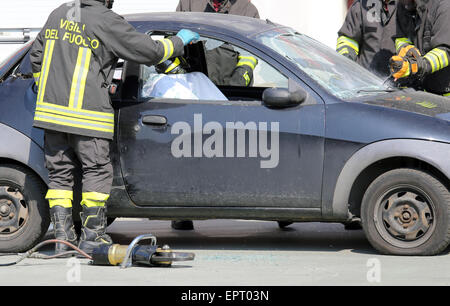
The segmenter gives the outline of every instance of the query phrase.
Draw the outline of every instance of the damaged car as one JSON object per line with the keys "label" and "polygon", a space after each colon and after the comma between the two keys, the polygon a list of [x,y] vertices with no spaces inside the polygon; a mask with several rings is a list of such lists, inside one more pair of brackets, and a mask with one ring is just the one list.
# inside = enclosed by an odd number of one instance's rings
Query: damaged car
{"label": "damaged car", "polygon": [[[150,89],[160,74],[155,68],[124,61],[117,68],[111,98],[115,111],[115,136],[111,151],[114,168],[113,190],[107,206],[109,218],[128,217],[170,220],[227,219],[272,220],[285,224],[291,222],[361,222],[367,238],[374,248],[383,254],[406,255],[434,255],[446,250],[450,240],[450,99],[408,89],[395,89],[368,71],[320,43],[292,29],[267,21],[237,16],[196,13],[151,13],[126,16],[127,20],[140,31],[155,38],[173,35],[185,27],[201,34],[200,42],[186,46],[184,58],[188,64],[188,73],[202,73],[218,92],[221,99],[196,95],[155,96]],[[39,242],[49,227],[48,203],[44,200],[48,179],[44,164],[43,131],[33,127],[37,88],[34,84],[28,53],[31,45],[27,44],[0,66],[0,252],[15,252],[27,250]],[[213,82],[211,67],[207,59],[207,52],[225,44],[240,54],[257,59],[251,82],[246,86]]]}

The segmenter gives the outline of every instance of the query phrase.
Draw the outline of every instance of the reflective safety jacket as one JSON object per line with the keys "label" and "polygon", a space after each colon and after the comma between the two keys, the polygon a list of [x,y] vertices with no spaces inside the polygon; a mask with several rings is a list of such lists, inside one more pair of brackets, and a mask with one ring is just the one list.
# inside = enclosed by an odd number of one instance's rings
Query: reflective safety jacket
{"label": "reflective safety jacket", "polygon": [[259,13],[256,7],[248,0],[224,0],[222,5],[216,10],[214,4],[214,0],[180,0],[176,10],[184,12],[206,12],[227,14],[245,16],[255,18],[260,18]]}
{"label": "reflective safety jacket", "polygon": [[408,12],[403,8],[399,6],[398,15],[398,19],[400,32],[396,40],[396,47],[398,51],[409,44],[414,45],[418,48],[422,56],[431,64],[431,74],[427,75],[424,79],[420,81],[419,87],[429,92],[447,96],[450,94],[450,69],[449,65],[450,55],[450,0],[416,0],[417,5],[416,12],[412,14]]}
{"label": "reflective safety jacket", "polygon": [[344,24],[338,33],[337,51],[341,54],[346,55],[351,52],[354,56],[348,56],[356,61],[361,65],[382,77],[387,77],[390,75],[389,68],[389,60],[395,53],[394,37],[396,33],[396,1],[390,0],[386,6],[383,0],[359,0],[354,2],[347,14]]}
{"label": "reflective safety jacket", "polygon": [[208,72],[208,77],[212,80],[215,85],[236,86],[244,87],[251,86],[253,83],[254,70],[258,64],[258,60],[252,56],[243,56],[238,52],[230,45],[225,43],[218,47],[210,50],[206,50],[205,54]]}
{"label": "reflective safety jacket", "polygon": [[86,136],[112,139],[114,131],[114,111],[111,105],[108,90],[118,58],[153,66],[172,57],[183,55],[184,49],[182,40],[176,36],[158,41],[152,40],[150,36],[138,32],[121,17],[105,7],[101,2],[93,0],[81,0],[81,7],[76,7],[74,2],[63,4],[51,13],[46,23],[33,44],[30,55],[34,77],[38,83],[38,91],[34,123],[35,127]]}

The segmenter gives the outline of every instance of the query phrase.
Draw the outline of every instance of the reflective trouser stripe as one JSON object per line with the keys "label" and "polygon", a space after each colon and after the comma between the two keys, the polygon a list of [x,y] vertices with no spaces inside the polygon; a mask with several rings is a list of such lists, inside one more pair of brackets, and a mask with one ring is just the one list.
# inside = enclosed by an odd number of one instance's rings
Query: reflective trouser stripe
{"label": "reflective trouser stripe", "polygon": [[45,198],[49,201],[49,204],[50,208],[51,208],[55,206],[61,206],[67,208],[71,208],[72,206],[73,195],[73,191],[65,190],[53,189],[49,189],[47,193]]}
{"label": "reflective trouser stripe", "polygon": [[42,67],[40,80],[39,83],[38,97],[37,100],[39,102],[44,100],[45,90],[46,86],[52,59],[55,44],[55,40],[48,40],[46,43],[45,48]]}
{"label": "reflective trouser stripe", "polygon": [[428,52],[424,57],[430,62],[432,69],[433,73],[447,67],[449,65],[449,61],[448,57],[447,52],[441,49],[437,48],[436,48]]}
{"label": "reflective trouser stripe", "polygon": [[174,51],[174,47],[172,41],[169,39],[161,39],[163,40],[158,40],[163,44],[164,48],[164,55],[160,62],[158,63],[161,63],[167,60],[173,56]]}
{"label": "reflective trouser stripe", "polygon": [[404,46],[409,45],[413,45],[413,43],[407,38],[397,38],[395,41],[396,50],[397,54]]}
{"label": "reflective trouser stripe", "polygon": [[442,96],[449,97],[450,97],[450,93],[447,93]]}
{"label": "reflective trouser stripe", "polygon": [[343,47],[347,46],[355,50],[356,54],[359,54],[359,46],[358,42],[348,37],[344,36],[340,36],[338,39],[337,44],[336,50],[337,50]]}
{"label": "reflective trouser stripe", "polygon": [[49,189],[47,193],[45,198],[48,199],[69,199],[73,200],[73,191],[65,190],[53,189]]}
{"label": "reflective trouser stripe", "polygon": [[82,108],[87,76],[89,71],[90,62],[92,53],[91,49],[87,48],[79,48],[78,57],[73,76],[71,89],[69,101],[69,108],[81,109]]}
{"label": "reflective trouser stripe", "polygon": [[49,199],[49,207],[52,208],[56,206],[60,206],[66,208],[71,208],[72,206],[72,200],[68,199]]}
{"label": "reflective trouser stripe", "polygon": [[109,196],[108,194],[93,192],[82,193],[82,198],[81,205],[83,205],[87,207],[101,207],[105,206],[106,201],[108,200]]}

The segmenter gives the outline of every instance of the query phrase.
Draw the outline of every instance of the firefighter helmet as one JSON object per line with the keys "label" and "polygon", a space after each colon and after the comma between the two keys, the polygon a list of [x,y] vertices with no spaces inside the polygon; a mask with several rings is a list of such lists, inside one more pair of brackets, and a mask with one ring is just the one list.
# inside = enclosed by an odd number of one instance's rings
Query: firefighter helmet
{"label": "firefighter helmet", "polygon": [[189,65],[186,60],[182,57],[177,57],[165,61],[155,66],[156,72],[160,74],[186,74],[189,68]]}

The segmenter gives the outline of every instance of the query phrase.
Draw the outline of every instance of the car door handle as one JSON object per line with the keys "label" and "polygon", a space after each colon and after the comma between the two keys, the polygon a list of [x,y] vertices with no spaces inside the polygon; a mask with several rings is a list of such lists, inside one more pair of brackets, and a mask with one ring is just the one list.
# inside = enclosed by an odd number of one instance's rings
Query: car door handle
{"label": "car door handle", "polygon": [[143,124],[150,125],[162,126],[167,125],[167,118],[163,116],[155,115],[147,115],[142,118],[142,120]]}

